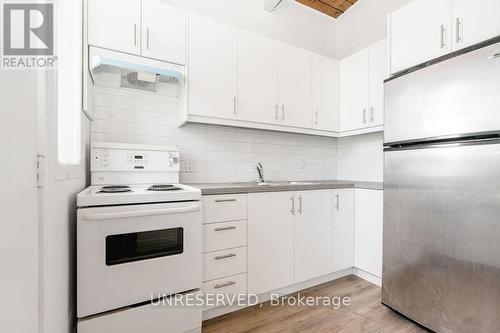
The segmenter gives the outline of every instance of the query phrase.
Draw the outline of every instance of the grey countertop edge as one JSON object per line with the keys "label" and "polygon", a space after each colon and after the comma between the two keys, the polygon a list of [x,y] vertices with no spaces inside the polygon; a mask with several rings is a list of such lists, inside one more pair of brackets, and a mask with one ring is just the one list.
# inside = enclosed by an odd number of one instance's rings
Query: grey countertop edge
{"label": "grey countertop edge", "polygon": [[202,195],[213,195],[238,194],[272,192],[295,191],[317,190],[328,189],[341,189],[354,188],[374,190],[383,190],[383,182],[347,181],[342,180],[328,181],[322,180],[324,181],[307,181],[315,184],[282,184],[275,186],[258,186],[253,183],[217,183],[195,184],[187,184],[187,185],[198,188],[202,191]]}

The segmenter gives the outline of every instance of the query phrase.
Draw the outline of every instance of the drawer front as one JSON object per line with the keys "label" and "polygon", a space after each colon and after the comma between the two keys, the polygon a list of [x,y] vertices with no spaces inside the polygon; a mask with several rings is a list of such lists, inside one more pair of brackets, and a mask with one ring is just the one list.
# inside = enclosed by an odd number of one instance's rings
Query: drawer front
{"label": "drawer front", "polygon": [[238,195],[229,195],[207,196],[203,196],[203,223],[209,223],[242,220],[247,219],[247,194],[240,194]]}
{"label": "drawer front", "polygon": [[203,254],[203,281],[208,281],[217,279],[246,272],[246,247],[237,248]]}
{"label": "drawer front", "polygon": [[203,247],[204,253],[222,250],[226,249],[246,246],[246,220],[241,220],[239,221],[209,224],[205,224],[203,227]]}
{"label": "drawer front", "polygon": [[215,280],[202,283],[202,292],[205,294],[229,294],[227,295],[236,294],[246,294],[247,291],[246,282],[247,275],[245,273],[236,275]]}

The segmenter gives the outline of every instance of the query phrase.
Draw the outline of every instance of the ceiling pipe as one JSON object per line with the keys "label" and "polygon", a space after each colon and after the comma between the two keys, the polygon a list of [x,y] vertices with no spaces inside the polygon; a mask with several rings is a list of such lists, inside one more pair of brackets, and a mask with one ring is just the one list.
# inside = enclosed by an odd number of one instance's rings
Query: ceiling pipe
{"label": "ceiling pipe", "polygon": [[274,11],[281,2],[283,0],[264,0],[264,6],[265,10],[266,10],[270,12]]}

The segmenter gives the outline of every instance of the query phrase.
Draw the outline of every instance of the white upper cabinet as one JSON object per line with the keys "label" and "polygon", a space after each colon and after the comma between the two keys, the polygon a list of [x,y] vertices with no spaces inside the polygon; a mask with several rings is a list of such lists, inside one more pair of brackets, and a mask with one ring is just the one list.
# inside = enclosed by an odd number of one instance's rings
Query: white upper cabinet
{"label": "white upper cabinet", "polygon": [[[452,0],[415,0],[391,14],[390,15],[390,28],[391,58],[391,73],[396,73],[434,58],[447,54],[452,50],[451,39],[452,31],[451,16]],[[469,6],[475,6],[475,3],[472,5],[469,0]]]}
{"label": "white upper cabinet", "polygon": [[387,56],[387,40],[385,38],[369,47],[369,55],[370,59],[369,62],[370,102],[370,107],[369,122],[370,126],[380,126],[384,124],[384,80],[388,78],[389,76]]}
{"label": "white upper cabinet", "polygon": [[141,49],[141,0],[122,0],[118,2],[115,0],[88,0],[88,42],[91,45],[137,55],[140,55]]}
{"label": "white upper cabinet", "polygon": [[296,192],[295,234],[295,283],[301,282],[321,276],[325,275],[331,272],[332,252],[331,253],[332,246],[333,198],[333,191],[329,190],[320,190],[316,191],[312,191]]}
{"label": "white upper cabinet", "polygon": [[340,61],[340,131],[350,131],[355,130],[369,126],[370,82],[369,71],[370,53],[368,48],[360,51]]}
{"label": "white upper cabinet", "polygon": [[340,189],[333,192],[334,198],[333,223],[332,234],[333,232],[332,243],[332,271],[335,272],[354,267],[354,212],[355,206],[353,189]]}
{"label": "white upper cabinet", "polygon": [[322,130],[339,132],[339,65],[338,61],[318,54],[312,54],[312,97],[313,127]]}
{"label": "white upper cabinet", "polygon": [[278,42],[274,40],[246,31],[240,30],[238,33],[238,94],[237,107],[238,119],[248,121],[264,123],[276,123],[279,117],[278,112]]}
{"label": "white upper cabinet", "polygon": [[452,7],[452,27],[453,31],[452,36],[453,49],[456,50],[467,47],[490,38],[500,35],[500,0],[477,0],[473,2],[464,0],[453,0]]}
{"label": "white upper cabinet", "polygon": [[279,43],[279,112],[279,120],[281,124],[292,126],[311,128],[312,124],[311,109],[311,52],[287,44]]}
{"label": "white upper cabinet", "polygon": [[189,86],[189,114],[228,119],[237,119],[237,29],[228,25],[199,16],[190,13],[189,20],[189,74],[188,78]]}
{"label": "white upper cabinet", "polygon": [[187,12],[168,5],[161,0],[142,0],[143,5],[142,10],[142,55],[148,57],[184,65],[186,60],[186,30]]}

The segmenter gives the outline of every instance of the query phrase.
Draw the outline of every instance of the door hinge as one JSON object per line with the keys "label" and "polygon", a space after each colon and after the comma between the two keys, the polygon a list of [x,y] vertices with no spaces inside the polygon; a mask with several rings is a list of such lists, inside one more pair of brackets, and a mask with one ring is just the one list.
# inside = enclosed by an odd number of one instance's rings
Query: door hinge
{"label": "door hinge", "polygon": [[36,164],[37,188],[41,188],[45,187],[46,173],[46,162],[45,155],[39,154],[37,154],[36,159]]}

